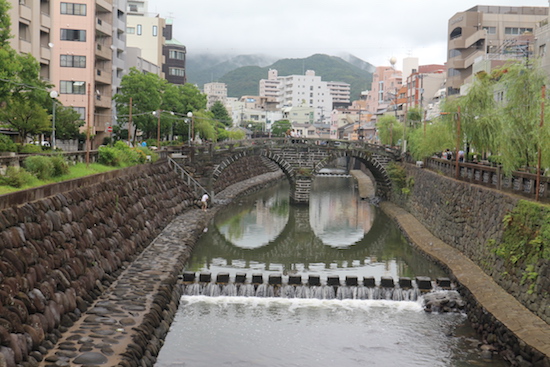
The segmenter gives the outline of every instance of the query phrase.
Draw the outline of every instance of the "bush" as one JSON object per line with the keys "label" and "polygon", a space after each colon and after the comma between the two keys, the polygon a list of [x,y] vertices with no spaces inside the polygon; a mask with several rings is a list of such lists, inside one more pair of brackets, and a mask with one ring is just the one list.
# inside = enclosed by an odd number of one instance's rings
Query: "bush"
{"label": "bush", "polygon": [[102,164],[110,166],[119,166],[121,162],[118,151],[116,148],[101,146],[98,150],[98,160],[100,164]]}
{"label": "bush", "polygon": [[7,135],[1,134],[0,135],[0,152],[16,152],[17,150],[17,145],[13,142],[11,138],[10,139]]}
{"label": "bush", "polygon": [[24,161],[24,165],[27,171],[28,171],[37,177],[37,178],[42,180],[51,178],[54,174],[54,165],[52,161],[49,157],[43,156],[29,156]]}
{"label": "bush", "polygon": [[19,152],[25,154],[33,154],[42,153],[42,151],[43,151],[41,146],[32,144],[25,144],[25,145],[19,147]]}
{"label": "bush", "polygon": [[51,156],[50,159],[53,165],[53,176],[56,177],[64,175],[69,173],[69,165],[62,155],[56,155],[55,156]]}
{"label": "bush", "polygon": [[18,168],[10,166],[6,169],[6,174],[0,177],[0,185],[4,185],[19,188],[31,182],[32,178],[31,174],[23,169]]}

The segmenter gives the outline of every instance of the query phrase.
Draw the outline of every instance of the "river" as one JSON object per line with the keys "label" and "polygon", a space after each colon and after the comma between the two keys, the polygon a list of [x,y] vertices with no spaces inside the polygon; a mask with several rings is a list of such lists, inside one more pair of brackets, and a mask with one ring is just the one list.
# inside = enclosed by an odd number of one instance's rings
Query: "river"
{"label": "river", "polygon": [[[185,295],[157,361],[157,367],[180,366],[310,366],[314,367],[391,366],[507,366],[499,359],[486,360],[480,357],[479,341],[475,336],[464,313],[428,313],[423,310],[421,297],[415,301],[257,297]],[[237,274],[246,274],[247,279],[260,273],[266,280],[269,275],[301,276],[305,283],[310,276],[318,275],[324,281],[330,276],[365,278],[374,277],[378,283],[383,276],[397,280],[401,277],[427,276],[434,279],[448,275],[409,245],[395,224],[375,206],[358,198],[353,178],[317,177],[314,182],[309,206],[290,206],[288,184],[284,182],[238,201],[218,214],[198,243],[186,270],[198,273],[229,273],[233,280]]]}

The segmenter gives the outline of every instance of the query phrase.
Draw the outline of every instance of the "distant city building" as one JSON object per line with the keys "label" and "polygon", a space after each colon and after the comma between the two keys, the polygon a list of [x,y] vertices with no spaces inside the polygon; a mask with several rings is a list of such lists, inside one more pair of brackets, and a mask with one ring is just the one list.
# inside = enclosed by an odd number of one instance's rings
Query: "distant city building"
{"label": "distant city building", "polygon": [[535,55],[540,61],[540,66],[545,72],[550,79],[550,55],[549,51],[550,43],[550,24],[548,16],[547,18],[541,21],[538,26],[535,30],[534,39],[535,40],[534,45]]}
{"label": "distant city building", "polygon": [[213,82],[215,83],[208,83],[204,84],[203,89],[204,94],[207,96],[207,109],[209,109],[213,106],[215,102],[219,101],[225,106],[227,99],[227,87],[225,83]]}
{"label": "distant city building", "polygon": [[381,115],[388,111],[393,111],[397,115],[398,106],[397,102],[399,91],[402,86],[402,72],[396,69],[392,66],[379,66],[375,68],[371,89],[365,96],[367,112],[375,118],[376,115]]}
{"label": "distant city building", "polygon": [[141,72],[146,73],[152,73],[160,76],[161,70],[159,66],[146,60],[141,57],[142,50],[140,48],[132,47],[127,47],[126,52],[127,60],[126,65],[128,69],[134,67]]}
{"label": "distant city building", "polygon": [[[459,12],[449,19],[448,28],[447,91],[449,95],[458,94],[462,85],[471,81],[473,64],[480,59],[500,55],[504,58],[511,58],[523,54],[526,58],[530,53],[530,44],[519,41],[518,36],[525,34],[533,34],[540,22],[548,19],[548,7],[521,7],[499,6],[476,6],[463,12]],[[508,55],[510,52],[516,56]]]}
{"label": "distant city building", "polygon": [[[127,41],[126,43],[128,47],[136,47],[142,50],[141,55],[144,59],[162,68],[164,61],[163,50],[163,46],[165,42],[164,33],[165,23],[165,19],[158,16],[132,15],[127,15],[127,25],[126,29],[127,35]],[[161,70],[161,77],[164,77]]]}
{"label": "distant city building", "polygon": [[334,103],[343,104],[350,104],[349,89],[349,84],[341,82],[326,82],[322,81],[320,76],[316,76],[314,70],[307,70],[305,75],[278,76],[278,71],[273,69],[268,71],[268,79],[261,79],[259,85],[260,95],[273,98],[278,102],[280,108],[287,109],[290,107],[310,108],[314,110],[313,121],[328,123]]}

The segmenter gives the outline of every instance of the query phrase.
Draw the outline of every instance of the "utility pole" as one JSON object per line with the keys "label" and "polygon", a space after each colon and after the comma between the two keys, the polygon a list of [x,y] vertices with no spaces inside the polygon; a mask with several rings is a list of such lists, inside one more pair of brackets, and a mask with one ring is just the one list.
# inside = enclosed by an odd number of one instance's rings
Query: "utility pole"
{"label": "utility pole", "polygon": [[461,120],[461,109],[459,105],[457,108],[457,136],[456,151],[456,155],[455,159],[456,163],[456,169],[455,176],[456,174],[456,179],[459,179],[460,172],[459,161],[459,156],[460,140]]}
{"label": "utility pole", "polygon": [[129,111],[128,130],[128,146],[132,145],[131,144],[131,134],[132,116],[132,103],[133,105],[132,97],[130,97],[129,104]]}
{"label": "utility pole", "polygon": [[[539,201],[539,197],[541,174],[541,145],[539,141],[538,148],[538,158],[537,167],[536,186],[535,190],[536,201]],[[544,123],[545,100],[546,96],[546,87],[544,84],[542,87],[541,95],[542,99],[541,104],[540,123],[540,127],[541,133]]]}

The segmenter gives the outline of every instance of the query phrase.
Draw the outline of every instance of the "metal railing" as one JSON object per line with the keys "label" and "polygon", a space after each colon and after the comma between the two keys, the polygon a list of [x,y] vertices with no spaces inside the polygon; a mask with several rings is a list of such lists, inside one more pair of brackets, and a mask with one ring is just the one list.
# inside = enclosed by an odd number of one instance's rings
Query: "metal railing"
{"label": "metal railing", "polygon": [[172,168],[181,175],[181,177],[186,183],[188,187],[192,188],[193,192],[199,196],[206,192],[213,201],[213,193],[209,192],[197,181],[181,166],[173,159],[169,155],[167,158],[170,166]]}

